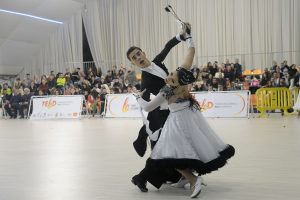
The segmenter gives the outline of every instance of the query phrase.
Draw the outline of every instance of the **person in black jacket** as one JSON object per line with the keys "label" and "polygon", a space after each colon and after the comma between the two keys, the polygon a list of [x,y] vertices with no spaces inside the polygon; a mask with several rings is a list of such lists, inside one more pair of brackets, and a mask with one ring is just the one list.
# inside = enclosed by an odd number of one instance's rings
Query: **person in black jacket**
{"label": "person in black jacket", "polygon": [[[143,94],[142,98],[147,101],[150,101],[150,93],[157,95],[162,87],[165,86],[165,80],[168,74],[168,70],[164,64],[162,63],[172,48],[182,41],[186,40],[186,32],[190,31],[189,25],[185,25],[183,29],[182,33],[173,38],[167,42],[164,48],[151,62],[146,56],[145,52],[143,52],[141,48],[134,46],[130,47],[127,52],[127,57],[132,63],[134,65],[140,68],[142,72],[141,81],[141,91],[146,90]],[[177,182],[181,177],[179,173],[175,170],[167,170],[162,174],[159,175],[154,173],[150,166],[146,164],[145,168],[137,175],[132,178],[132,183],[138,186],[142,192],[147,192],[146,183],[148,181],[153,185],[158,188],[166,181]],[[152,133],[162,128],[169,114],[169,110],[158,107],[158,108],[148,113],[147,119],[149,122],[149,128]],[[132,143],[135,149],[139,156],[143,157],[146,151],[148,134],[146,124],[140,128],[138,138]],[[157,141],[151,141],[151,147],[152,149]]]}

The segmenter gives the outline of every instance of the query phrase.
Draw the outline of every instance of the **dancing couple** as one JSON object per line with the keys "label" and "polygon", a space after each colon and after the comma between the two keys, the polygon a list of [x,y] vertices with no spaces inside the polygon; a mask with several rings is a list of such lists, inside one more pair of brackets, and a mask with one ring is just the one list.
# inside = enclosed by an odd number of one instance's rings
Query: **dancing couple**
{"label": "dancing couple", "polygon": [[[174,182],[173,186],[179,187],[183,187],[186,183],[190,183],[192,193],[190,197],[195,198],[200,194],[202,182],[201,176],[216,170],[224,166],[229,158],[233,156],[235,151],[233,147],[223,142],[209,125],[202,114],[198,103],[189,92],[189,85],[195,81],[194,74],[190,71],[193,61],[195,53],[195,47],[191,33],[191,26],[187,23],[183,29],[182,33],[168,42],[163,52],[165,52],[163,59],[165,58],[170,49],[181,41],[185,41],[188,47],[187,53],[181,66],[169,74],[164,65],[157,64],[155,59],[150,63],[146,57],[144,52],[138,47],[132,47],[128,50],[127,55],[130,61],[137,66],[141,67],[142,73],[142,92],[136,96],[140,107],[149,113],[147,121],[142,128],[139,133],[138,139],[134,142],[134,146],[140,156],[144,155],[144,141],[147,135],[151,136],[159,131],[159,136],[158,140],[152,142],[152,152],[149,159],[147,160],[145,168],[148,173],[143,174],[143,170],[137,175],[132,178],[132,182],[139,187],[142,191],[146,192],[146,180],[158,188],[167,181]],[[167,101],[169,111],[165,112],[169,114],[159,114],[163,111],[159,109]],[[150,92],[157,96],[151,100],[149,98]],[[156,118],[152,118],[152,112],[155,112]],[[153,88],[160,92],[153,93]],[[158,78],[162,84],[157,85]],[[168,46],[173,39],[172,45]],[[146,85],[145,82],[151,82]],[[153,78],[152,82],[149,77]]]}

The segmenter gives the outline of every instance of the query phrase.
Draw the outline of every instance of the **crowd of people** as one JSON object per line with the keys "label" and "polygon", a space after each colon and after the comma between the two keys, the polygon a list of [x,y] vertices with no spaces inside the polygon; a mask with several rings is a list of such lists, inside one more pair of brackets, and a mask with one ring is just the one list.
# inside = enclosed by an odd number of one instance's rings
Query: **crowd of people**
{"label": "crowd of people", "polygon": [[223,91],[238,90],[242,89],[247,90],[254,88],[254,90],[261,87],[299,87],[300,83],[299,81],[300,75],[300,68],[293,64],[289,66],[286,60],[281,63],[279,66],[276,61],[273,61],[273,65],[269,68],[265,68],[261,74],[252,75],[248,75],[243,74],[242,66],[239,63],[238,59],[236,59],[235,63],[229,63],[229,60],[226,60],[226,62],[219,65],[217,61],[213,63],[209,62],[204,66],[201,69],[195,68],[200,72],[201,76],[197,82],[193,83],[192,91]]}
{"label": "crowd of people", "polygon": [[[24,113],[28,108],[31,96],[54,95],[84,95],[88,103],[89,110],[93,113],[103,113],[105,98],[105,94],[132,93],[137,93],[140,88],[140,78],[134,67],[127,67],[122,64],[118,67],[113,65],[104,75],[101,70],[96,70],[96,68],[90,68],[85,71],[79,68],[75,68],[73,72],[68,71],[64,73],[60,72],[56,73],[52,70],[48,75],[36,76],[27,75],[24,79],[17,77],[12,83],[6,82],[0,86],[0,94],[2,99],[1,106],[11,118],[24,118]],[[269,68],[265,68],[261,75],[243,75],[243,68],[238,59],[232,63],[227,59],[225,63],[209,62],[205,65],[201,66],[193,66],[192,70],[196,77],[198,74],[197,80],[192,85],[191,91],[195,92],[200,91],[221,91],[240,90],[242,89],[249,90],[254,93],[259,87],[299,87],[300,83],[300,68],[294,64],[288,65],[287,61],[283,61],[280,66],[273,60],[273,65]]]}

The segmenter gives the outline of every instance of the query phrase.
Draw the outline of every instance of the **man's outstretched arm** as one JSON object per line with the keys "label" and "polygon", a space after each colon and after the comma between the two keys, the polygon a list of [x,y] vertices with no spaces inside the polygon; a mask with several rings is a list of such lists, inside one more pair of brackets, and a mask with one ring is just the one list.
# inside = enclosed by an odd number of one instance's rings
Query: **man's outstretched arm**
{"label": "man's outstretched arm", "polygon": [[154,63],[159,63],[163,62],[163,61],[166,57],[172,48],[181,42],[180,40],[179,40],[175,37],[172,38],[172,39],[167,42],[164,48],[153,60]]}
{"label": "man's outstretched arm", "polygon": [[153,60],[154,63],[159,63],[163,62],[163,61],[166,57],[172,48],[178,44],[182,41],[185,41],[185,36],[188,28],[189,28],[188,26],[184,26],[182,32],[171,39],[166,43],[164,48]]}

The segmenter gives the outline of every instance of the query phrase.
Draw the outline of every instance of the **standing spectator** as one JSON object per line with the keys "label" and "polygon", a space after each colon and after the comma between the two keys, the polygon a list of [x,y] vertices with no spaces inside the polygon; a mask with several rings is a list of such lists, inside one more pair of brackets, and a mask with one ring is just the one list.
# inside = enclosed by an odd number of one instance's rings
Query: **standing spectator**
{"label": "standing spectator", "polygon": [[32,80],[29,73],[27,73],[26,76],[25,83],[25,87],[30,87],[30,85],[32,81]]}
{"label": "standing spectator", "polygon": [[276,61],[273,61],[272,64],[271,70],[270,68],[271,73],[274,73],[276,71],[277,67],[279,67]]}
{"label": "standing spectator", "polygon": [[230,64],[229,59],[226,59],[225,64],[224,63],[225,69],[227,66],[231,66],[231,62]]}
{"label": "standing spectator", "polygon": [[[23,115],[24,118],[24,110],[27,110],[28,113],[29,109],[29,106],[32,94],[31,96],[31,94],[29,88],[24,88],[24,94],[22,95],[21,106],[20,113],[21,111],[21,119]],[[33,110],[31,109],[30,109],[31,111]]]}
{"label": "standing spectator", "polygon": [[293,77],[294,79],[294,75],[295,76],[297,72],[296,65],[294,64],[293,63],[289,69],[288,73],[292,79]]}
{"label": "standing spectator", "polygon": [[60,94],[63,95],[64,93],[64,88],[66,84],[66,79],[63,74],[64,73],[59,72],[57,75],[58,78],[56,80],[56,87]]}
{"label": "standing spectator", "polygon": [[235,78],[241,78],[242,76],[242,66],[239,62],[239,59],[237,58],[235,59],[234,68]]}
{"label": "standing spectator", "polygon": [[235,79],[235,75],[233,70],[231,66],[232,65],[227,65],[225,70],[224,73],[224,78],[226,79],[227,78],[231,81],[233,81]]}

